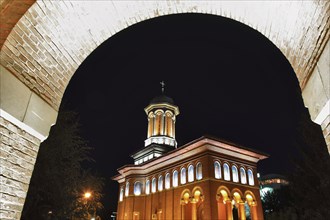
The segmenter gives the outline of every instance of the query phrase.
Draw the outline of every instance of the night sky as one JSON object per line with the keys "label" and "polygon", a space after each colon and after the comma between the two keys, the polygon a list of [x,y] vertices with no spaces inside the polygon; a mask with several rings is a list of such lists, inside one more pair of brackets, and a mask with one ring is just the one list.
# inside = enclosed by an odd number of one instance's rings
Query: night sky
{"label": "night sky", "polygon": [[165,94],[173,98],[180,111],[176,124],[176,136],[179,147],[208,133],[209,134],[251,148],[265,152],[271,155],[269,159],[258,163],[258,169],[261,175],[271,173],[285,174],[289,158],[296,118],[303,106],[297,78],[289,63],[281,52],[266,38],[256,31],[238,22],[223,17],[198,14],[183,14],[160,17],[136,24],[114,35],[97,48],[82,64],[76,72],[68,85],[63,99],[69,108],[78,111],[81,119],[83,136],[95,150],[91,153],[96,163],[91,167],[106,178],[106,185],[104,203],[107,212],[115,211],[118,198],[118,184],[110,179],[117,174],[117,168],[133,162],[130,155],[143,147],[147,134],[147,118],[144,109],[153,97],[161,94],[160,81],[165,80]]}

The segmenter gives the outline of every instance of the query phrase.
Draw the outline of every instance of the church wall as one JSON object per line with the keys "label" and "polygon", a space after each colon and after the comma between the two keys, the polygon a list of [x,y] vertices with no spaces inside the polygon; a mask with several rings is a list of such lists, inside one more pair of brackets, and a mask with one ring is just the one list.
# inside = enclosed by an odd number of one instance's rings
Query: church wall
{"label": "church wall", "polygon": [[166,198],[165,215],[164,214],[165,219],[173,219],[174,204],[173,202],[174,194],[174,190],[172,189],[170,189],[165,191]]}
{"label": "church wall", "polygon": [[[138,213],[139,215],[139,219],[146,219],[145,214],[146,216],[145,211],[146,198],[143,194],[142,196],[136,196],[134,197],[133,208],[133,214]],[[134,216],[133,217],[134,220]]]}
{"label": "church wall", "polygon": [[133,211],[134,197],[132,196],[128,196],[127,198],[126,196],[125,203],[125,210],[124,219],[127,220],[125,219],[129,220],[133,219]]}
{"label": "church wall", "polygon": [[152,211],[152,205],[151,196],[146,196],[145,203],[145,216],[144,216],[146,220],[147,220],[151,219]]}

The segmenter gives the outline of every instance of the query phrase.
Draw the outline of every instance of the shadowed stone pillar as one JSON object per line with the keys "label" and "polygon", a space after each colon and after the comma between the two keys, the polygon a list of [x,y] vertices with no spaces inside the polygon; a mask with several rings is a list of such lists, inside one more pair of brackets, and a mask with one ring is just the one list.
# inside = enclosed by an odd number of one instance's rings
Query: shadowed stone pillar
{"label": "shadowed stone pillar", "polygon": [[0,220],[20,219],[32,174],[36,160],[40,144],[48,135],[51,125],[55,123],[57,115],[57,111],[55,110],[47,103],[28,88],[4,67],[0,65],[0,157]]}
{"label": "shadowed stone pillar", "polygon": [[324,138],[327,145],[328,151],[330,154],[330,64],[330,41],[328,40],[327,44],[318,60],[314,69],[307,83],[302,92],[303,99],[305,104],[309,111],[312,120],[321,126]]}
{"label": "shadowed stone pillar", "polygon": [[1,183],[0,192],[0,219],[4,220],[7,219],[20,219],[23,207],[27,193],[31,177],[38,152],[39,147],[41,140],[3,117],[0,115],[0,143],[1,147],[0,156],[1,165],[0,174],[0,185]]}

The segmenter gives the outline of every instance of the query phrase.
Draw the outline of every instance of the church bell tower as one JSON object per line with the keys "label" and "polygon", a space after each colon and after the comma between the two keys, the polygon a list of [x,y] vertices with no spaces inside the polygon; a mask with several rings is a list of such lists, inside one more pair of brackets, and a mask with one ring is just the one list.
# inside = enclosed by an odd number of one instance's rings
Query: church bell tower
{"label": "church bell tower", "polygon": [[165,95],[164,92],[165,83],[161,81],[162,89],[162,94],[152,99],[147,107],[144,109],[147,115],[148,122],[147,137],[145,141],[145,147],[136,153],[132,155],[136,165],[143,163],[153,158],[158,157],[167,152],[176,148],[177,144],[175,137],[175,127],[176,117],[179,113],[179,108],[174,103],[173,99]]}

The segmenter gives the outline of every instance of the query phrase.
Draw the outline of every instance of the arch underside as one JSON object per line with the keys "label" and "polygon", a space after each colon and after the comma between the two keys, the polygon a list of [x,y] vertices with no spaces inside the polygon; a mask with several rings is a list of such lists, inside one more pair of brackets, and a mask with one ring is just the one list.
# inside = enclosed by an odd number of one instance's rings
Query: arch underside
{"label": "arch underside", "polygon": [[[26,0],[23,5],[21,0],[2,1],[1,7],[2,21],[6,19],[6,29],[1,28],[1,65],[13,74],[31,90],[46,101],[53,109],[58,110],[65,89],[70,79],[84,59],[103,42],[116,33],[134,24],[144,20],[164,15],[183,13],[200,13],[218,15],[234,19],[255,29],[264,35],[276,45],[288,59],[296,73],[302,89],[304,87],[329,37],[329,2],[325,1],[279,2],[272,1],[264,2],[193,1],[136,1],[132,2],[122,1],[39,1],[35,2]],[[12,13],[19,7],[21,13]],[[26,8],[26,13],[20,18]]]}

